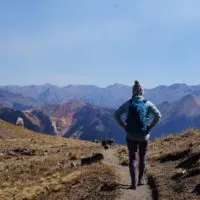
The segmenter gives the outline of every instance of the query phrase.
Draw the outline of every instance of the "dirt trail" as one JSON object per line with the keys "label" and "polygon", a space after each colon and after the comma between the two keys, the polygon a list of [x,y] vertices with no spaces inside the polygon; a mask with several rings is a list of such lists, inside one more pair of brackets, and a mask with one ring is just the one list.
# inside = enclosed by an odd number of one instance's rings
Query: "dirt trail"
{"label": "dirt trail", "polygon": [[128,167],[120,166],[119,163],[117,156],[117,149],[115,148],[113,149],[109,149],[104,151],[105,163],[106,164],[111,166],[116,170],[120,177],[119,183],[119,191],[120,195],[117,196],[116,200],[152,200],[151,194],[151,190],[148,185],[140,186],[135,190],[131,189],[129,189],[131,181],[130,178],[129,171]]}

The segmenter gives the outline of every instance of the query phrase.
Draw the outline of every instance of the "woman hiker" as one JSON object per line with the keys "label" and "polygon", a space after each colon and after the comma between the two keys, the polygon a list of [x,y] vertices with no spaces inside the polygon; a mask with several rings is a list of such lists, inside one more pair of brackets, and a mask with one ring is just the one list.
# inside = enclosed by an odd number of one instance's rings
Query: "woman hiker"
{"label": "woman hiker", "polygon": [[[144,90],[138,81],[136,81],[132,88],[132,98],[123,104],[116,110],[114,115],[115,119],[120,126],[122,128],[127,132],[126,137],[127,145],[129,153],[129,167],[131,178],[132,183],[131,184],[131,188],[136,190],[136,186],[146,184],[143,177],[146,165],[146,156],[147,148],[151,130],[158,122],[161,117],[161,114],[157,107],[151,102],[145,99],[143,95],[144,95]],[[139,148],[139,175],[137,179],[136,172],[136,155]],[[125,113],[127,117],[125,122],[120,118]],[[149,116],[152,115],[154,119],[149,123]]]}

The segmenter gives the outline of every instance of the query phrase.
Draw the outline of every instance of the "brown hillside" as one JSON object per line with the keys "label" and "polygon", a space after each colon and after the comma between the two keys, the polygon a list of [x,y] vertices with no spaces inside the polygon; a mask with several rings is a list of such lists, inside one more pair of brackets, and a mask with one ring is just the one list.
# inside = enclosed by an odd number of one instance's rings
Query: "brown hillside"
{"label": "brown hillside", "polygon": [[168,137],[162,139],[156,140],[150,144],[149,148],[148,161],[148,171],[150,176],[149,180],[152,185],[154,189],[154,194],[155,198],[162,200],[166,199],[181,200],[195,200],[200,199],[200,131],[195,129],[190,129],[182,135],[172,135]]}
{"label": "brown hillside", "polygon": [[95,153],[101,153],[102,149],[99,144],[85,141],[69,139],[59,137],[49,136],[33,132],[20,127],[15,126],[0,120],[0,173],[1,177],[0,182],[0,200],[9,200],[13,199],[18,200],[50,200],[57,199],[61,200],[68,199],[95,199],[99,200],[108,199],[114,199],[117,192],[112,190],[106,191],[103,189],[109,184],[114,184],[116,179],[113,170],[100,162],[81,167],[80,163],[81,159],[86,157],[91,156]]}
{"label": "brown hillside", "polygon": [[40,108],[39,108],[45,115],[50,117],[53,123],[55,124],[54,127],[56,133],[55,134],[59,136],[63,136],[69,129],[73,122],[75,113],[76,113],[85,106],[86,106],[86,104],[80,101],[73,100],[63,104],[53,105],[48,105],[40,106]]}

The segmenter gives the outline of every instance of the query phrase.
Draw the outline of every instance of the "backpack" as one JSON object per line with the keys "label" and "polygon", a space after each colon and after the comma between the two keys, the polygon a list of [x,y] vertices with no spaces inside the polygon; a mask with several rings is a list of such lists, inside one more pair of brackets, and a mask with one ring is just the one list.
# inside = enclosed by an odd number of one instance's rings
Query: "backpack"
{"label": "backpack", "polygon": [[147,134],[148,130],[148,121],[147,117],[148,113],[147,105],[146,104],[147,100],[144,99],[143,101],[139,100],[135,100],[137,101],[131,99],[130,101],[129,99],[130,105],[129,103],[128,114],[126,120],[126,125],[127,123],[126,130],[127,132],[133,134]]}

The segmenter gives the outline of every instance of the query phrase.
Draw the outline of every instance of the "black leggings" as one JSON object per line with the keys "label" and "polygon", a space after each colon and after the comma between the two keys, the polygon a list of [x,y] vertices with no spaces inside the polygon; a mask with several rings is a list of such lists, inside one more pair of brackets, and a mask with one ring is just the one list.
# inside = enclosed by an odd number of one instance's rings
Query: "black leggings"
{"label": "black leggings", "polygon": [[127,139],[127,145],[129,153],[129,167],[132,183],[132,184],[136,185],[137,180],[136,175],[136,170],[137,172],[136,165],[136,160],[137,150],[139,147],[139,179],[141,179],[143,177],[144,171],[146,167],[146,155],[148,143],[148,141],[138,142],[140,141],[134,141]]}

